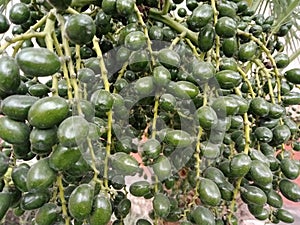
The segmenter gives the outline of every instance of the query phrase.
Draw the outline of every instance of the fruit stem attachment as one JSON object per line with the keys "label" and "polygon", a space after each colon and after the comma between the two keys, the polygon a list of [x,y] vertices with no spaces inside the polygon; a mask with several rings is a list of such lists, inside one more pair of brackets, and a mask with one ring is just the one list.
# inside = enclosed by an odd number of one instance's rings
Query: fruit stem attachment
{"label": "fruit stem attachment", "polygon": [[[108,173],[109,167],[108,163],[111,152],[112,134],[112,125],[113,121],[112,114],[112,110],[107,111],[107,133],[106,154],[104,162],[104,185],[108,190]],[[101,49],[99,44],[99,40],[96,36],[93,39],[93,46],[97,56],[99,59],[99,63],[105,90],[110,93],[110,85],[107,74],[108,74],[103,57]]]}
{"label": "fruit stem attachment", "polygon": [[250,93],[253,99],[255,96],[255,92],[254,92],[251,84],[248,78],[246,73],[239,67],[237,68],[239,73],[242,75],[243,79],[246,83],[249,89]]}
{"label": "fruit stem attachment", "polygon": [[66,201],[64,195],[64,189],[62,180],[62,176],[60,173],[59,176],[57,178],[57,183],[59,190],[59,195],[62,206],[62,209],[63,217],[65,221],[65,225],[69,225],[70,223],[70,218],[68,214],[67,206],[66,205]]}
{"label": "fruit stem attachment", "polygon": [[162,9],[161,13],[162,15],[166,15],[169,11],[171,4],[170,0],[165,0],[164,3],[163,9]]}
{"label": "fruit stem attachment", "polygon": [[138,19],[138,21],[141,25],[143,28],[144,33],[147,39],[147,47],[150,54],[151,59],[151,63],[153,67],[155,65],[155,61],[154,59],[151,45],[152,45],[148,32],[148,30],[146,24],[145,24],[141,14],[138,8],[135,3],[134,9]]}
{"label": "fruit stem attachment", "polygon": [[197,34],[176,21],[169,16],[167,15],[161,15],[161,12],[153,8],[151,8],[149,12],[149,17],[157,21],[159,21],[169,26],[173,29],[180,33],[186,32],[186,37],[189,39],[197,46],[198,38]]}
{"label": "fruit stem attachment", "polygon": [[270,61],[273,67],[276,79],[277,87],[278,91],[277,89],[278,99],[278,103],[281,103],[281,83],[280,74],[276,64],[275,60],[270,51],[263,42],[262,42],[257,38],[251,34],[238,29],[238,35],[241,35],[249,38],[255,42],[255,43],[259,45],[259,46],[264,52],[267,56],[267,57]]}

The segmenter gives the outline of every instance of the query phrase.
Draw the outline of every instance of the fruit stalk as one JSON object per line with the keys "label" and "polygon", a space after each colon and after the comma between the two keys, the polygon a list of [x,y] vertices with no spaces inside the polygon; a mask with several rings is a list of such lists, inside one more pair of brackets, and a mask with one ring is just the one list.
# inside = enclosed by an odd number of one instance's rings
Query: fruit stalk
{"label": "fruit stalk", "polygon": [[57,183],[59,190],[59,195],[62,206],[60,207],[62,207],[62,211],[63,217],[65,221],[65,225],[69,225],[70,223],[70,218],[68,214],[68,210],[66,205],[66,201],[64,195],[64,189],[62,179],[62,175],[60,174],[57,178]]}
{"label": "fruit stalk", "polygon": [[[108,163],[111,151],[112,135],[112,125],[113,121],[112,114],[112,110],[110,109],[107,113],[107,132],[106,149],[106,153],[104,163],[104,185],[108,190],[108,173],[109,167]],[[110,92],[110,84],[108,80],[107,71],[103,58],[102,52],[99,43],[99,39],[96,37],[93,38],[93,43],[94,49],[99,60],[100,68],[105,90],[109,92]]]}

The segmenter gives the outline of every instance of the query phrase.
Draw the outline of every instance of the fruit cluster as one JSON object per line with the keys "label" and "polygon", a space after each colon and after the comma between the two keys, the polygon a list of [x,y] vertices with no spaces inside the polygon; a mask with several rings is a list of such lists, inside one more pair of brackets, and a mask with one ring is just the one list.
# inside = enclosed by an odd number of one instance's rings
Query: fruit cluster
{"label": "fruit cluster", "polygon": [[[0,48],[0,91],[1,103],[0,136],[2,140],[0,156],[0,219],[4,218],[9,209],[13,209],[15,215],[20,216],[27,211],[35,212],[34,224],[41,225],[64,224],[116,225],[123,224],[132,207],[129,195],[152,200],[153,208],[147,218],[136,218],[135,225],[163,224],[167,221],[183,225],[234,225],[239,223],[236,214],[238,201],[243,201],[256,219],[264,221],[294,223],[293,215],[283,207],[283,197],[296,202],[300,202],[300,187],[292,181],[300,175],[300,164],[292,155],[300,149],[298,125],[287,112],[286,107],[299,104],[300,68],[285,70],[289,63],[289,57],[285,54],[283,41],[291,26],[287,22],[274,31],[275,18],[254,13],[245,0],[175,0],[171,1],[145,0],[21,0],[0,16],[0,31],[6,36]],[[125,181],[125,176],[138,179],[129,185]]]}

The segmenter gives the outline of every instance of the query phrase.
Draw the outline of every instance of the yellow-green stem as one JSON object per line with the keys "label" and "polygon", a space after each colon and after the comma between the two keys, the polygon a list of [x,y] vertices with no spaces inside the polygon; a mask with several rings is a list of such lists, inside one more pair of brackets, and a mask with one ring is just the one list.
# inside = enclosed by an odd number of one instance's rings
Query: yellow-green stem
{"label": "yellow-green stem", "polygon": [[249,38],[254,41],[254,42],[258,44],[258,45],[263,51],[266,55],[267,57],[270,61],[273,67],[276,80],[277,86],[277,90],[278,100],[279,104],[282,100],[281,97],[281,84],[280,73],[277,67],[275,60],[270,51],[266,46],[264,43],[263,43],[257,38],[251,34],[240,30],[238,30],[238,34]]}
{"label": "yellow-green stem", "polygon": [[64,194],[64,189],[62,180],[62,176],[60,173],[59,176],[57,178],[57,183],[59,190],[59,194],[61,205],[63,217],[65,221],[65,225],[70,225],[70,218],[68,214],[68,210],[66,204],[66,202]]}
{"label": "yellow-green stem", "polygon": [[[107,113],[107,132],[106,149],[106,153],[104,165],[104,185],[108,190],[108,163],[111,152],[112,134],[112,129],[113,117],[112,119],[113,113],[110,109]],[[105,90],[109,92],[110,92],[110,85],[107,74],[108,74],[103,57],[101,49],[99,44],[99,40],[96,36],[93,39],[93,46],[98,58],[99,58],[99,63]]]}
{"label": "yellow-green stem", "polygon": [[[215,41],[215,55],[216,53],[215,60],[216,70],[220,69],[219,68],[220,62],[220,37],[217,35],[216,34]],[[218,20],[218,17],[219,13],[216,7],[216,2],[215,0],[211,0],[211,4],[214,14],[214,24],[215,26]]]}
{"label": "yellow-green stem", "polygon": [[[71,100],[73,99],[72,90],[72,86],[69,78],[68,69],[65,60],[61,60],[62,62],[62,66],[63,76],[67,83],[68,90],[67,93],[68,99]],[[59,57],[64,58],[63,52],[61,48],[60,43],[59,43],[55,33],[53,33],[52,36],[53,42],[57,53]]]}
{"label": "yellow-green stem", "polygon": [[143,28],[144,33],[147,39],[147,47],[150,54],[151,59],[151,63],[153,67],[155,64],[155,60],[152,53],[152,43],[149,36],[147,27],[143,20],[142,15],[137,6],[135,4],[134,9],[138,19],[138,21],[141,25]]}
{"label": "yellow-green stem", "polygon": [[155,99],[155,101],[153,110],[154,116],[153,114],[152,127],[152,138],[155,139],[157,130],[156,131],[156,126],[158,117],[158,113],[159,101],[159,94],[156,94]]}
{"label": "yellow-green stem", "polygon": [[248,78],[246,73],[239,67],[238,66],[238,71],[242,76],[243,80],[246,82],[249,89],[250,93],[253,99],[255,96],[256,96],[254,91],[253,90],[252,86]]}

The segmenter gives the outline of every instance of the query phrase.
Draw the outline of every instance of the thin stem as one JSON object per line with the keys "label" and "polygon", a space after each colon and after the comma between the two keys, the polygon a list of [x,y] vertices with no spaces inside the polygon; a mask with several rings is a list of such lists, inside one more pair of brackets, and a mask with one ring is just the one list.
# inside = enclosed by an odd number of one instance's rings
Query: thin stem
{"label": "thin stem", "polygon": [[[107,113],[107,133],[106,154],[104,162],[104,185],[108,190],[108,163],[111,152],[112,134],[112,129],[113,117],[112,119],[113,113],[110,109]],[[109,92],[110,92],[110,84],[108,78],[108,74],[103,57],[101,49],[99,43],[99,39],[96,37],[94,37],[93,42],[94,49],[99,59],[100,68],[101,72],[105,90]]]}
{"label": "thin stem", "polygon": [[259,45],[259,46],[264,52],[267,56],[267,57],[270,61],[273,67],[274,72],[276,80],[277,85],[277,89],[278,101],[280,104],[282,100],[281,97],[281,84],[280,73],[277,67],[275,60],[270,51],[266,46],[264,43],[263,43],[257,38],[251,34],[240,30],[238,30],[238,34],[249,38]]}
{"label": "thin stem", "polygon": [[197,45],[198,39],[198,35],[194,32],[190,30],[181,24],[174,20],[174,19],[167,15],[160,15],[162,14],[158,11],[152,8],[151,8],[149,12],[149,17],[157,21],[159,21],[169,26],[175,30],[179,33],[187,32],[186,33],[187,38],[191,40],[193,44]]}
{"label": "thin stem", "polygon": [[165,0],[164,2],[164,6],[161,13],[162,15],[166,15],[169,11],[171,4],[170,0]]}
{"label": "thin stem", "polygon": [[143,20],[142,15],[139,10],[137,6],[135,4],[134,9],[136,14],[138,18],[139,23],[142,25],[144,33],[147,39],[147,47],[150,54],[152,65],[152,66],[155,65],[155,60],[153,56],[152,49],[152,43],[149,36],[147,27]]}
{"label": "thin stem", "polygon": [[152,127],[152,138],[155,139],[157,130],[156,127],[158,116],[159,99],[159,95],[158,93],[155,97],[155,102],[153,110],[154,116],[153,114]]}
{"label": "thin stem", "polygon": [[[216,34],[215,41],[215,51],[216,57],[215,55],[216,66],[216,70],[220,69],[219,68],[220,62],[220,37],[217,35]],[[211,0],[211,5],[213,10],[214,16],[214,24],[215,26],[218,20],[218,15],[219,13],[216,7],[216,2],[215,0]]]}
{"label": "thin stem", "polygon": [[70,223],[70,218],[68,214],[68,210],[66,204],[66,202],[64,194],[64,189],[62,180],[62,176],[60,173],[59,176],[57,178],[57,183],[59,190],[59,195],[61,203],[63,217],[65,221],[65,225],[69,225]]}
{"label": "thin stem", "polygon": [[255,96],[255,92],[254,92],[251,84],[248,78],[246,73],[239,67],[238,68],[238,72],[242,75],[243,79],[247,84],[251,95],[253,99]]}

